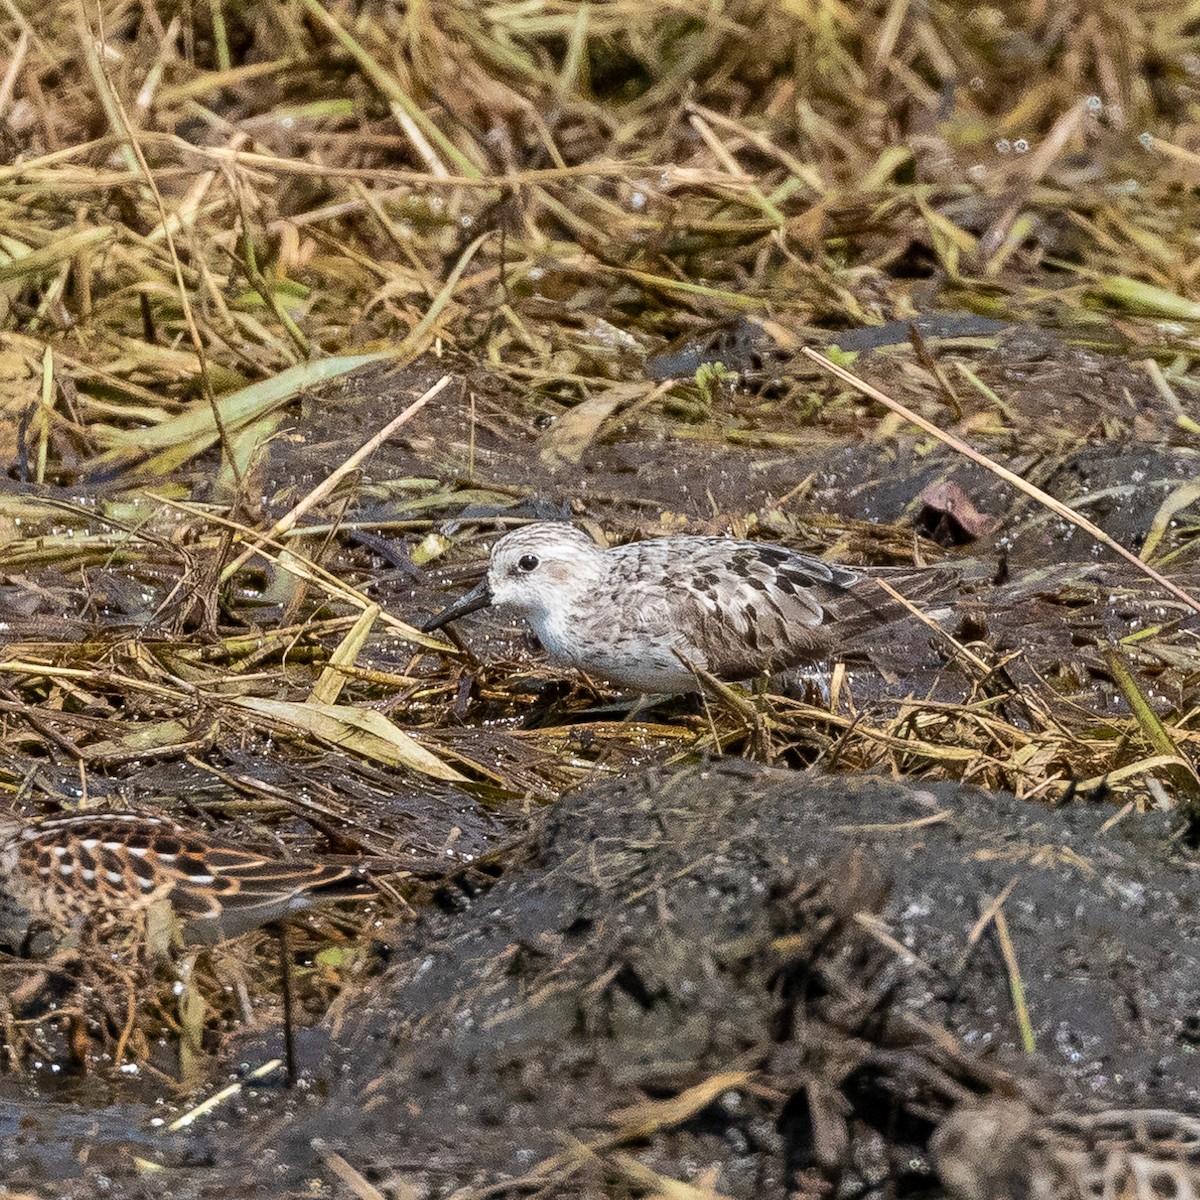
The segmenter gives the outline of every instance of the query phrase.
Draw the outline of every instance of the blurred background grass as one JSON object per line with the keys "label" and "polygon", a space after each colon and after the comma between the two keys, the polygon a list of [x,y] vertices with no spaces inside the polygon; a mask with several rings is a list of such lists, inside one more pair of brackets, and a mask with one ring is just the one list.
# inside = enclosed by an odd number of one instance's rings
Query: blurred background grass
{"label": "blurred background grass", "polygon": [[621,376],[635,359],[711,321],[749,310],[833,329],[881,322],[933,308],[966,309],[1053,326],[1080,340],[1153,352],[1183,371],[1198,346],[1196,211],[1200,5],[1175,3],[887,4],[708,2],[361,3],[74,3],[0,10],[0,456],[20,478],[67,482],[138,434],[288,368],[351,349],[387,347],[408,359],[431,347],[487,362],[513,391],[538,390],[552,408],[576,402],[578,380]]}

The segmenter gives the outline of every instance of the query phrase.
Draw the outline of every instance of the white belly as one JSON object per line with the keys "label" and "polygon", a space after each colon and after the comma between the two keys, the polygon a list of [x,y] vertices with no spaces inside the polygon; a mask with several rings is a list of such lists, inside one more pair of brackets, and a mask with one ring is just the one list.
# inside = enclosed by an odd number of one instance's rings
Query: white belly
{"label": "white belly", "polygon": [[[650,637],[638,630],[624,630],[614,627],[592,630],[581,624],[555,619],[553,614],[540,613],[531,619],[534,630],[550,661],[557,665],[571,667],[606,680],[620,687],[646,692],[683,693],[699,690],[696,678],[670,645],[662,639]],[[684,654],[702,668],[705,664],[701,658]]]}

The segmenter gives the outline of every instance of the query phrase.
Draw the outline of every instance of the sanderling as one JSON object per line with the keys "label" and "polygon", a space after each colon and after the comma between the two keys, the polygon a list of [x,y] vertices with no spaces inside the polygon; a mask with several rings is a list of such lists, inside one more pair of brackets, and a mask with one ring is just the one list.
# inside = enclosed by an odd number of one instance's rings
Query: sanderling
{"label": "sanderling", "polygon": [[883,624],[901,613],[882,614],[887,599],[879,589],[866,587],[871,574],[775,545],[706,536],[671,536],[602,549],[583,531],[564,523],[535,523],[507,534],[494,544],[485,580],[422,625],[430,632],[461,616],[490,605],[508,607],[527,619],[552,663],[599,676],[620,687],[651,693],[682,693],[698,690],[697,667],[723,680],[743,680],[830,656],[851,625]]}
{"label": "sanderling", "polygon": [[351,886],[361,878],[354,864],[280,862],[154,815],[116,812],[52,816],[30,821],[0,814],[0,943],[17,952],[39,951],[87,925],[129,924],[136,913],[160,902],[170,906],[186,942],[210,944],[233,937],[311,906],[315,894],[343,883]]}

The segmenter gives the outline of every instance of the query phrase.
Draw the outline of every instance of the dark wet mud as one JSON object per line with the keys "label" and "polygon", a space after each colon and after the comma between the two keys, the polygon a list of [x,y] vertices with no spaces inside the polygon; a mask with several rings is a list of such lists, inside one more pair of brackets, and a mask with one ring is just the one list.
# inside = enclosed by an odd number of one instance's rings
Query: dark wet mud
{"label": "dark wet mud", "polygon": [[[1115,818],[1106,806],[1082,803],[1054,810],[948,783],[925,787],[875,778],[820,778],[729,762],[589,787],[547,809],[499,881],[477,871],[449,878],[431,907],[393,942],[393,967],[339,1005],[309,1039],[303,1095],[241,1102],[202,1121],[205,1165],[173,1161],[154,1181],[121,1189],[185,1196],[352,1194],[330,1171],[334,1161],[386,1196],[617,1195],[678,1181],[734,1198],[857,1193],[861,1187],[945,1194],[929,1145],[939,1125],[966,1103],[990,1097],[1017,1101],[1037,1119],[1120,1106],[1190,1109],[1200,1089],[1195,1010],[1200,959],[1200,878],[1164,816]],[[87,1165],[61,1195],[84,1196],[99,1173]]]}
{"label": "dark wet mud", "polygon": [[[345,700],[378,709],[465,772],[464,782],[443,781],[231,717],[221,700],[244,690],[303,700],[360,610],[336,595],[297,588],[280,570],[247,570],[219,612],[198,608],[179,576],[202,581],[212,547],[190,548],[198,528],[159,513],[119,555],[106,541],[67,580],[35,539],[17,546],[0,591],[9,660],[94,671],[65,698],[35,672],[12,675],[0,702],[7,733],[0,771],[38,806],[78,796],[82,760],[92,799],[155,806],[261,842],[281,832],[297,852],[370,855],[393,881],[393,898],[343,929],[372,967],[313,968],[320,930],[304,946],[313,988],[299,1030],[302,1087],[287,1094],[278,1073],[253,1083],[182,1133],[164,1131],[191,1103],[281,1054],[280,1010],[268,1004],[250,1024],[226,1018],[206,1049],[204,1085],[178,1088],[169,1068],[129,1080],[107,1059],[66,1087],[53,1052],[0,1082],[14,1119],[5,1144],[8,1186],[40,1195],[290,1196],[503,1194],[624,1195],[661,1192],[669,1179],[730,1196],[944,1192],[931,1146],[939,1125],[971,1097],[1014,1099],[1036,1122],[1105,1105],[1196,1106],[1197,899],[1186,791],[1138,766],[1156,750],[1135,730],[1109,655],[1113,645],[1178,738],[1189,737],[1200,695],[1200,618],[994,477],[896,428],[870,440],[852,433],[871,414],[860,397],[836,396],[812,436],[796,437],[816,380],[796,364],[716,395],[692,428],[637,408],[600,423],[569,466],[537,408],[494,395],[471,373],[368,461],[336,512],[296,534],[305,551],[402,621],[436,610],[478,570],[494,532],[529,518],[570,517],[616,537],[734,531],[880,566],[942,561],[958,575],[947,628],[986,663],[976,674],[916,621],[847,654],[848,711],[823,711],[820,679],[761,700],[761,728],[718,732],[727,749],[798,769],[776,772],[737,761],[696,768],[719,712],[675,703],[630,718],[629,702],[545,670],[520,628],[492,614],[463,623],[461,655],[430,654],[390,629],[376,629],[359,652]],[[1151,539],[1173,578],[1196,591],[1195,451],[1143,373],[1018,328],[990,347],[952,348],[1012,409],[978,412],[979,443],[1135,549]],[[255,467],[266,520],[284,511],[436,376],[367,374],[308,403]],[[901,398],[913,372],[908,350],[873,349],[858,366]],[[111,534],[110,518],[47,508],[45,536]],[[978,779],[991,793],[950,782],[889,782],[894,772]],[[259,951],[258,986],[278,986]],[[113,512],[102,484],[89,502]]]}

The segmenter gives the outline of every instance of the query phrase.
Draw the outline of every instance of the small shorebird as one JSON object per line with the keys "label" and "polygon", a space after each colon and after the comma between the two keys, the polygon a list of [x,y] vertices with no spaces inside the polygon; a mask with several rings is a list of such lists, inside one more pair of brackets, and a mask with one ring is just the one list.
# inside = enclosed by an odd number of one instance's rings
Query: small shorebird
{"label": "small shorebird", "polygon": [[279,862],[160,817],[143,814],[108,812],[49,816],[28,822],[0,813],[0,943],[19,953],[39,953],[86,926],[130,925],[137,915],[158,904],[169,905],[186,943],[214,944],[310,907],[318,894],[344,883],[348,888],[360,878],[356,864]]}
{"label": "small shorebird", "polygon": [[1117,1109],[1091,1113],[1037,1113],[1022,1101],[995,1098],[956,1107],[935,1133],[931,1146],[942,1183],[958,1200],[1007,1200],[1018,1196],[1030,1200],[1110,1200],[1183,1200],[1200,1195],[1200,1119],[1193,1115],[1165,1109]]}
{"label": "small shorebird", "polygon": [[422,625],[430,632],[457,618],[490,605],[512,608],[527,620],[553,663],[600,676],[616,685],[646,692],[681,693],[699,690],[696,667],[724,680],[739,680],[821,659],[835,651],[846,635],[894,620],[905,611],[872,583],[871,574],[771,544],[704,536],[672,536],[602,549],[580,530],[564,523],[537,523],[515,530],[495,542],[485,580]]}

